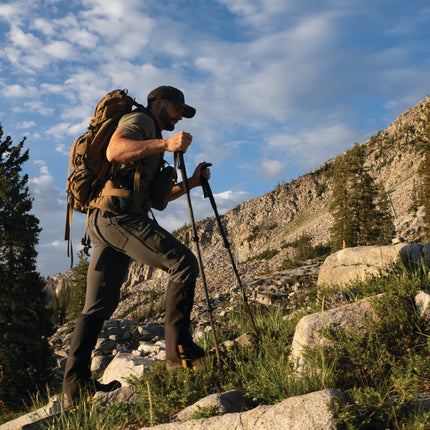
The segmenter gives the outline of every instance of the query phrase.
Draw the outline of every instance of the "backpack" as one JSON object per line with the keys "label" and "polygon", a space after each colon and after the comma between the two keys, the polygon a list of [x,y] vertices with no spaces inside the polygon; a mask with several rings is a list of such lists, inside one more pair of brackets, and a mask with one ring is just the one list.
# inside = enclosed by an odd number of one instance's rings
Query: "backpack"
{"label": "backpack", "polygon": [[[111,173],[111,164],[107,161],[105,152],[111,137],[114,132],[121,117],[126,114],[131,112],[134,105],[139,109],[146,109],[129,96],[127,89],[121,90],[117,89],[106,94],[96,105],[93,116],[89,124],[88,131],[74,141],[71,149],[66,188],[67,196],[67,210],[66,217],[65,238],[68,242],[68,254],[72,259],[73,267],[73,252],[70,237],[73,210],[88,214],[89,204],[100,192]],[[88,252],[89,241],[85,233],[82,243]]]}

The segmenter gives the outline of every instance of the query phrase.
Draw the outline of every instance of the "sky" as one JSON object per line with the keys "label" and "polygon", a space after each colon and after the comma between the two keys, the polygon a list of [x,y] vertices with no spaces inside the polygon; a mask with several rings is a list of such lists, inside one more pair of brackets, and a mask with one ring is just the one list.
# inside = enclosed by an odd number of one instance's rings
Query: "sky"
{"label": "sky", "polygon": [[[189,176],[200,161],[213,163],[210,183],[220,214],[245,201],[263,194],[317,168],[327,161],[389,126],[398,115],[428,96],[430,81],[430,2],[422,0],[167,0],[13,0],[0,3],[0,88],[1,92],[0,121],[5,136],[11,136],[15,144],[26,138],[25,148],[30,150],[30,159],[22,168],[29,176],[29,187],[33,200],[33,212],[40,222],[37,269],[45,277],[66,272],[70,266],[64,234],[66,203],[65,188],[70,148],[75,138],[84,133],[97,103],[108,91],[125,87],[137,101],[146,104],[146,95],[158,85],[172,85],[184,91],[186,102],[197,109],[196,117],[178,123],[175,132],[185,130],[193,135],[193,142],[184,157]],[[158,222],[170,232],[190,222],[186,198],[172,202],[164,212],[154,212]],[[211,204],[196,187],[190,195],[196,220],[213,215]],[[72,229],[75,252],[85,229],[85,215],[75,213]],[[166,153],[166,161],[173,162],[172,154]]]}

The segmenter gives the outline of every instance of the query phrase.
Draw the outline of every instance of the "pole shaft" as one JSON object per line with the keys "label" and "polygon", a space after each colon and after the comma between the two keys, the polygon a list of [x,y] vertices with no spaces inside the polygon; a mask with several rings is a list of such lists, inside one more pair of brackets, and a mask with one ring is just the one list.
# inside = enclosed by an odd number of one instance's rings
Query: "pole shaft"
{"label": "pole shaft", "polygon": [[202,177],[201,180],[204,196],[210,200],[220,232],[224,242],[224,245],[228,252],[231,261],[232,267],[242,293],[243,300],[247,309],[250,319],[252,325],[258,339],[258,333],[253,316],[248,301],[247,296],[236,266],[226,234],[220,217],[218,211],[214,197],[208,180]]}
{"label": "pole shaft", "polygon": [[177,165],[181,172],[183,184],[187,200],[192,227],[193,229],[194,239],[196,246],[198,262],[199,268],[203,283],[210,323],[213,334],[213,337],[218,367],[221,364],[219,348],[217,339],[215,326],[213,316],[212,307],[210,301],[207,284],[202,262],[200,249],[199,242],[196,225],[193,212],[188,181],[184,160],[182,152],[176,152],[175,155],[177,158]]}

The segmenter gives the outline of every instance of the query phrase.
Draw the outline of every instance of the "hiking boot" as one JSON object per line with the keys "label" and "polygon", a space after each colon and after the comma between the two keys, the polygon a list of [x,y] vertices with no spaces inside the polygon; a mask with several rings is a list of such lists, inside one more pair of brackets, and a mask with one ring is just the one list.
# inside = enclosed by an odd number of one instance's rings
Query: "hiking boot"
{"label": "hiking boot", "polygon": [[120,382],[116,380],[114,380],[107,384],[103,384],[98,381],[99,380],[91,379],[87,386],[87,392],[91,392],[93,394],[99,391],[104,392],[111,392],[116,390],[122,386]]}
{"label": "hiking boot", "polygon": [[183,350],[181,346],[179,346],[180,353],[178,359],[174,360],[166,359],[166,369],[168,373],[171,373],[183,369],[189,369],[200,370],[204,368],[207,364],[212,363],[215,358],[215,354],[213,353],[206,354],[204,349],[194,343],[190,346]]}
{"label": "hiking boot", "polygon": [[207,356],[206,355],[205,350],[193,342],[190,346],[186,347],[184,347],[184,353],[188,360],[189,359],[196,359]]}
{"label": "hiking boot", "polygon": [[120,382],[116,380],[112,381],[107,384],[103,384],[96,380],[92,378],[88,382],[83,388],[80,392],[73,395],[64,392],[63,399],[63,408],[65,411],[73,408],[78,406],[82,399],[92,396],[97,392],[111,392],[116,390],[122,386]]}

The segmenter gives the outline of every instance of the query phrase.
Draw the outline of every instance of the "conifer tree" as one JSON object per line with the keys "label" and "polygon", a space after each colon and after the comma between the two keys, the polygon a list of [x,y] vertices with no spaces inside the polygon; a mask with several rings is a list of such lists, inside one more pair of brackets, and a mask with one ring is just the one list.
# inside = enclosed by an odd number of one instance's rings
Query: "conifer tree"
{"label": "conifer tree", "polygon": [[394,226],[391,206],[388,195],[385,190],[381,183],[378,188],[379,188],[379,193],[376,202],[377,211],[374,214],[375,217],[374,222],[374,229],[373,236],[377,238],[378,244],[383,245],[387,245],[391,243],[392,239],[395,235],[396,231]]}
{"label": "conifer tree", "polygon": [[423,175],[423,191],[425,214],[425,223],[424,230],[426,239],[430,239],[430,142],[428,142],[425,149],[425,165]]}
{"label": "conifer tree", "polygon": [[422,175],[423,179],[423,188],[422,192],[424,204],[425,214],[425,221],[424,230],[427,241],[430,237],[430,101],[426,101],[422,108],[422,120],[424,131],[423,141],[424,159],[424,166]]}
{"label": "conifer tree", "polygon": [[365,148],[356,144],[346,155],[337,159],[334,177],[334,185],[333,198],[330,210],[335,220],[331,230],[334,249],[364,245],[381,244],[386,244],[390,242],[395,232],[388,200],[385,191],[376,184],[370,174],[365,164],[366,160]]}
{"label": "conifer tree", "polygon": [[350,246],[350,237],[349,237],[351,217],[348,199],[349,199],[349,194],[347,185],[348,171],[346,162],[344,157],[337,157],[334,167],[334,182],[333,199],[330,206],[330,210],[334,218],[334,223],[331,229],[333,249],[343,249]]}
{"label": "conifer tree", "polygon": [[408,207],[408,212],[413,214],[415,216],[417,212],[419,207],[423,205],[424,201],[422,194],[423,190],[422,184],[421,181],[414,179],[413,181],[413,185],[411,193],[411,204],[409,208]]}
{"label": "conifer tree", "polygon": [[23,151],[25,138],[15,147],[10,136],[3,140],[3,130],[0,123],[0,301],[0,406],[12,410],[20,406],[22,401],[38,388],[44,388],[49,376],[49,364],[51,357],[51,351],[48,342],[48,336],[52,334],[50,315],[46,305],[46,297],[43,291],[44,283],[41,277],[36,271],[36,248],[40,230],[38,218],[28,212],[33,208],[27,184],[28,175],[21,176],[22,165],[29,159],[29,150]]}
{"label": "conifer tree", "polygon": [[378,195],[378,190],[365,165],[366,158],[365,149],[356,143],[349,153],[347,162],[349,169],[350,192],[349,201],[350,208],[353,221],[352,225],[353,241],[352,239],[353,246],[370,245],[373,241],[375,233],[375,225],[376,199]]}

